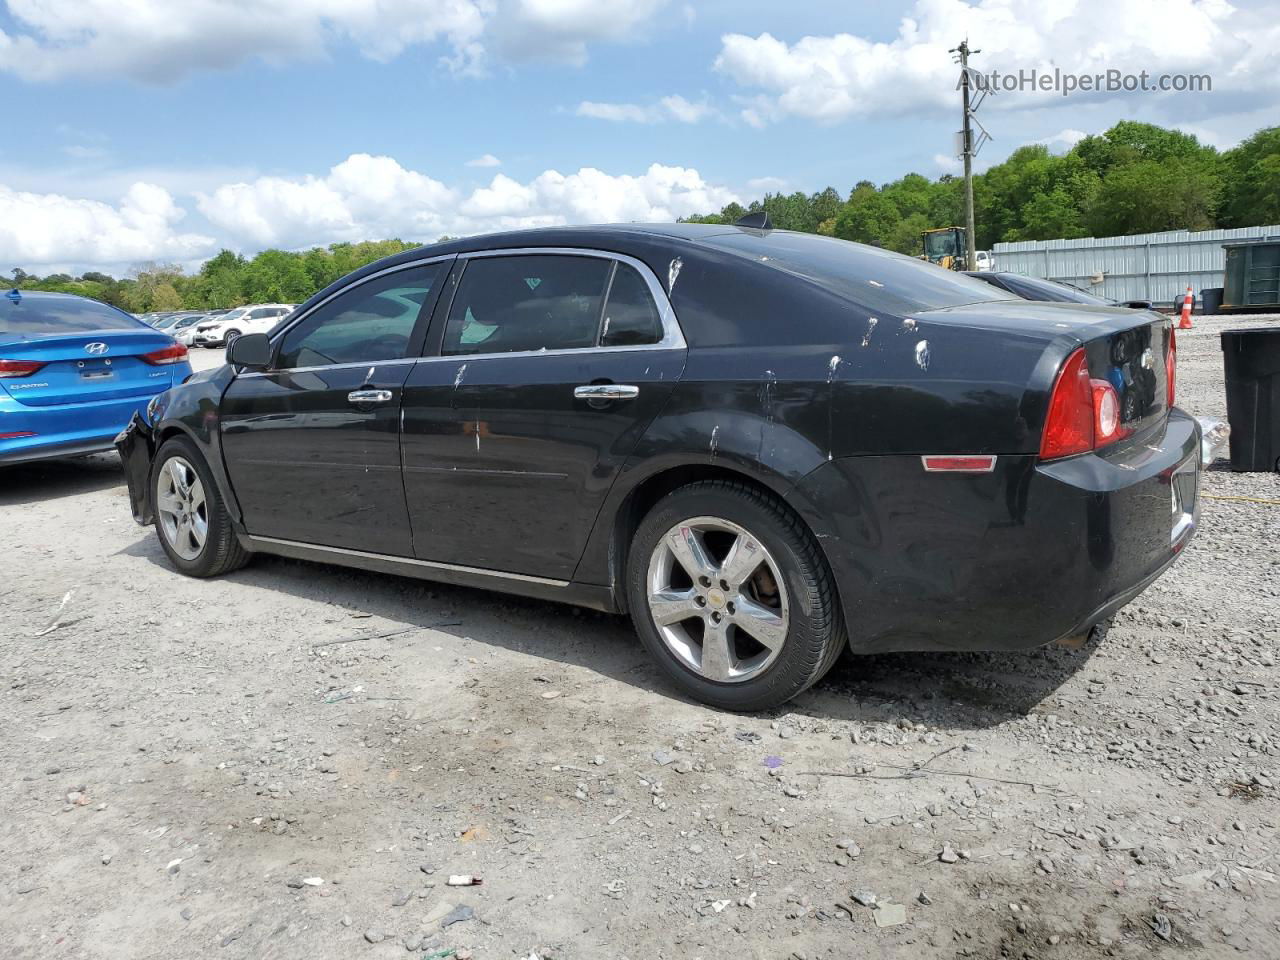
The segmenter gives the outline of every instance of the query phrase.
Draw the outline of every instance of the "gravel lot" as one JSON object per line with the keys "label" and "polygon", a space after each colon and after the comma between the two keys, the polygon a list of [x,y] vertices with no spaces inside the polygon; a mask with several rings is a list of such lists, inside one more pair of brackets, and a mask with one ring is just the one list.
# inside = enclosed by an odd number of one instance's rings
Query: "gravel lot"
{"label": "gravel lot", "polygon": [[[0,541],[7,547],[0,662],[4,722],[0,766],[0,956],[28,958],[376,958],[415,955],[487,958],[675,958],[1280,956],[1277,648],[1280,644],[1280,505],[1206,498],[1199,537],[1171,572],[1122,612],[1100,645],[1008,655],[894,655],[845,663],[789,708],[769,715],[731,716],[680,699],[656,674],[624,620],[566,607],[268,557],[219,581],[187,580],[168,567],[153,533],[133,525],[117,461],[105,456],[0,471]],[[1180,402],[1194,413],[1225,416],[1218,330],[1268,321],[1197,317],[1197,329],[1180,334]],[[1235,475],[1220,464],[1204,478],[1208,496],[1280,499],[1274,475]],[[447,886],[461,874],[483,876],[482,886]]]}

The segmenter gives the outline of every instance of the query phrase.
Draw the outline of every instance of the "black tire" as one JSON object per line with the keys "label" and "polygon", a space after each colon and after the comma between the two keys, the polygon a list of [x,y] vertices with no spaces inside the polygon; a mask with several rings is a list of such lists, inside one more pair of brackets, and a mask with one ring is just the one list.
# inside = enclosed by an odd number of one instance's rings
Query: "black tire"
{"label": "black tire", "polygon": [[[717,480],[694,483],[673,491],[656,504],[640,524],[629,548],[625,582],[628,604],[636,631],[665,674],[693,698],[718,708],[735,711],[757,711],[779,706],[811,686],[828,672],[847,645],[846,629],[833,579],[816,541],[800,519],[782,501],[746,483]],[[758,676],[736,682],[716,682],[705,678],[682,662],[666,645],[649,611],[647,581],[650,559],[665,534],[682,521],[697,517],[720,517],[746,530],[765,547],[780,571],[789,599],[789,622],[780,653]]]}
{"label": "black tire", "polygon": [[[189,439],[177,435],[163,443],[156,454],[148,480],[156,516],[155,524],[158,538],[171,563],[181,572],[189,576],[205,578],[219,576],[243,567],[252,555],[240,545],[220,492],[204,458]],[[170,543],[163,529],[156,494],[162,471],[174,457],[180,457],[188,463],[198,476],[204,492],[204,514],[207,519],[207,535],[198,555],[191,558],[181,556]]]}
{"label": "black tire", "polygon": [[222,345],[229,347],[233,341],[242,335],[239,330],[231,329],[225,335]]}

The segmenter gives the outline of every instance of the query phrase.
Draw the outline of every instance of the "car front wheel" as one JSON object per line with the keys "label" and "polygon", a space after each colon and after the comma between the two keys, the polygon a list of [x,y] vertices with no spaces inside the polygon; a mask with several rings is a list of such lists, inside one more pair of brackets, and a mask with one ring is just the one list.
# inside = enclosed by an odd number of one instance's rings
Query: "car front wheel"
{"label": "car front wheel", "polygon": [[156,527],[163,549],[174,566],[187,575],[199,577],[217,576],[242,567],[250,556],[239,544],[220,494],[203,458],[190,441],[183,437],[173,437],[161,446],[152,465],[151,482]]}
{"label": "car front wheel", "polygon": [[638,633],[665,673],[692,697],[725,710],[760,710],[784,703],[823,677],[846,645],[845,626],[829,571],[811,534],[794,514],[775,498],[746,484],[729,481],[707,481],[680,488],[661,500],[642,521],[630,547],[627,575],[628,604]]}

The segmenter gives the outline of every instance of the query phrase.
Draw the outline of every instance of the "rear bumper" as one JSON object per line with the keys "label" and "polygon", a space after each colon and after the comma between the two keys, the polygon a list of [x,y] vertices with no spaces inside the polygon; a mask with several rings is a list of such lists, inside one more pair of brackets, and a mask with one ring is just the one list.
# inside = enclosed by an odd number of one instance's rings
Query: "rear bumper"
{"label": "rear bumper", "polygon": [[0,392],[0,434],[29,433],[33,435],[0,439],[0,465],[88,454],[112,450],[117,434],[136,412],[146,409],[152,395],[113,400],[40,407],[23,405]]}
{"label": "rear bumper", "polygon": [[1082,632],[1128,603],[1170,566],[1195,533],[1199,508],[1200,434],[1196,421],[1176,409],[1160,435],[1122,454],[1081,456],[1043,465],[1032,455],[1001,456],[991,475],[925,474],[918,456],[867,457],[836,460],[813,472],[795,491],[794,503],[817,533],[838,582],[854,651],[1022,649]]}

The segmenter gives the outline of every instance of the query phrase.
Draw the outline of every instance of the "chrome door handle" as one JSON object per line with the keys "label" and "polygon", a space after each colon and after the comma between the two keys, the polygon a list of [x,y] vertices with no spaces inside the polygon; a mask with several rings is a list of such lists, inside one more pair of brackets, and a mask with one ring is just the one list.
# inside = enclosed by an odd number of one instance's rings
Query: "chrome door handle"
{"label": "chrome door handle", "polygon": [[575,387],[574,394],[575,399],[598,400],[624,400],[637,398],[639,391],[639,387],[634,385],[614,384],[593,384]]}
{"label": "chrome door handle", "polygon": [[392,391],[383,389],[363,389],[350,392],[347,397],[348,401],[355,404],[372,404],[389,402],[393,396]]}

